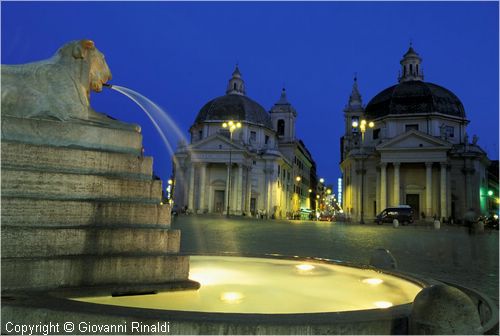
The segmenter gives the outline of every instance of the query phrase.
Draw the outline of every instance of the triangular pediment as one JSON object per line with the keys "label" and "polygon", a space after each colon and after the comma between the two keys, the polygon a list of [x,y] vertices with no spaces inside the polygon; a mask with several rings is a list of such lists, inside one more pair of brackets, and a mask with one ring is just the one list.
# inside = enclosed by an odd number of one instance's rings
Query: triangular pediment
{"label": "triangular pediment", "polygon": [[404,149],[447,149],[452,147],[450,143],[439,138],[434,137],[422,132],[415,130],[411,130],[381,144],[376,147],[377,150]]}
{"label": "triangular pediment", "polygon": [[230,148],[233,150],[246,150],[243,146],[234,141],[230,141],[227,137],[219,134],[215,134],[204,139],[191,145],[191,150],[204,151],[222,150],[221,149],[227,150]]}

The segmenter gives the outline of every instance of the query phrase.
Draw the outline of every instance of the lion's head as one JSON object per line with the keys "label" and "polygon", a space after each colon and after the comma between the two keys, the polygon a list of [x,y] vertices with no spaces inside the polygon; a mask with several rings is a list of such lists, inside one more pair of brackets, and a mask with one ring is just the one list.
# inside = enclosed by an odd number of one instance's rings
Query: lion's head
{"label": "lion's head", "polygon": [[86,40],[73,41],[68,43],[59,49],[58,53],[63,57],[70,57],[74,59],[83,59],[88,65],[88,77],[89,89],[98,92],[102,91],[103,84],[112,79],[112,75],[103,55],[96,47],[93,41],[85,39]]}

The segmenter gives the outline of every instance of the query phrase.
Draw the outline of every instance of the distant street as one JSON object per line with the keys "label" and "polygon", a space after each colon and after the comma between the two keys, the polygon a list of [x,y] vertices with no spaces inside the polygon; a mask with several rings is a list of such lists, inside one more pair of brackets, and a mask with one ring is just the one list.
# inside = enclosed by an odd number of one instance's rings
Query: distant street
{"label": "distant street", "polygon": [[446,280],[470,287],[489,295],[498,305],[499,261],[499,238],[498,231],[487,231],[483,234],[469,235],[464,227],[443,227],[439,230],[421,226],[409,226],[394,228],[387,224],[383,226],[372,224],[333,223],[327,222],[263,220],[244,218],[227,218],[223,216],[179,216],[173,220],[172,227],[181,230],[181,252],[186,253],[216,253],[229,252],[245,254],[267,254],[274,253],[307,257],[320,257],[364,264],[368,264],[372,251],[378,248],[386,248],[396,257],[400,270],[414,273],[442,280]]}

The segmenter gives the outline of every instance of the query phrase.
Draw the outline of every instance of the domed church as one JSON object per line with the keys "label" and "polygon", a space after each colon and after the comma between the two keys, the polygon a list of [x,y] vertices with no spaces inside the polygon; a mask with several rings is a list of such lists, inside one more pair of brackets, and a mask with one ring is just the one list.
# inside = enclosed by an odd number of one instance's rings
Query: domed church
{"label": "domed church", "polygon": [[344,110],[345,132],[341,140],[341,165],[344,195],[343,209],[348,216],[357,221],[373,221],[376,215],[387,207],[401,205],[410,205],[414,211],[414,218],[431,220],[434,216],[447,220],[462,220],[467,210],[472,209],[478,214],[487,212],[487,168],[489,161],[485,153],[478,144],[478,137],[474,135],[471,142],[467,133],[468,120],[463,105],[458,97],[449,90],[439,85],[424,81],[421,56],[410,46],[400,62],[401,66],[399,83],[383,90],[363,106],[356,78],[347,104]]}
{"label": "domed church", "polygon": [[237,65],[228,83],[225,95],[212,99],[201,108],[190,129],[191,140],[189,144],[181,144],[174,155],[174,173],[175,177],[174,202],[179,208],[184,209],[189,213],[203,214],[208,213],[255,216],[259,215],[271,218],[284,218],[303,209],[315,209],[315,194],[309,190],[316,190],[316,165],[311,155],[302,141],[296,138],[295,127],[297,112],[288,101],[285,89],[281,91],[281,96],[269,112],[246,95],[245,83]]}

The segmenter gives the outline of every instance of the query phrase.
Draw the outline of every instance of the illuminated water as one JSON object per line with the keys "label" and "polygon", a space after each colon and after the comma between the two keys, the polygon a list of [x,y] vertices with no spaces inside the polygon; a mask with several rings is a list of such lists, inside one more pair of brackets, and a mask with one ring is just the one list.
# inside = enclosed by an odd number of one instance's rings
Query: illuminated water
{"label": "illuminated water", "polygon": [[168,292],[150,295],[118,297],[97,297],[75,298],[80,301],[102,304],[154,309],[205,312],[244,313],[261,313],[270,314],[336,312],[382,308],[413,302],[421,287],[412,282],[376,271],[323,263],[295,261],[278,259],[201,256],[191,256],[190,261],[190,279],[200,282],[201,288],[195,291]]}
{"label": "illuminated water", "polygon": [[[168,113],[148,98],[137,92],[128,88],[116,85],[112,85],[110,88],[126,96],[136,103],[145,113],[151,121],[161,138],[167,150],[176,164],[176,158],[174,155],[173,143],[179,143],[179,147],[184,146],[188,143],[186,138],[174,120],[170,117]],[[180,180],[183,178],[183,173],[181,169],[178,172]]]}
{"label": "illuminated water", "polygon": [[187,140],[173,119],[160,107],[148,98],[137,92],[128,88],[116,85],[112,85],[110,88],[123,94],[135,102],[146,114],[151,121],[161,137],[170,154],[173,155],[174,151],[171,142],[168,137],[170,133],[163,130],[171,130],[173,135],[179,140],[183,141],[187,144]]}

